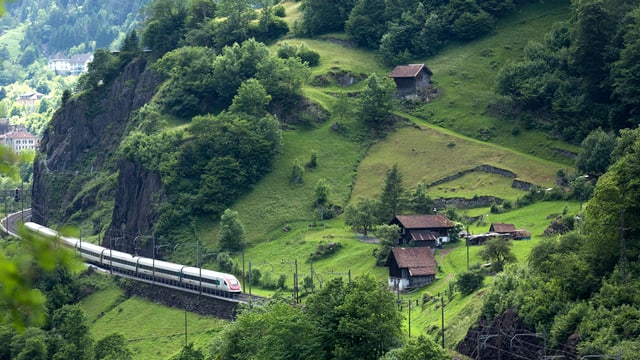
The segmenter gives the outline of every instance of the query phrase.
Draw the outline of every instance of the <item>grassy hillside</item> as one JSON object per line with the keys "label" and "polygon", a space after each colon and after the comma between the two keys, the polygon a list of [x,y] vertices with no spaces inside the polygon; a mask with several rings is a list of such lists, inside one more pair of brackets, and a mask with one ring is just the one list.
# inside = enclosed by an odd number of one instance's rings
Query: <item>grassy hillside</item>
{"label": "grassy hillside", "polygon": [[101,279],[107,275],[99,274],[92,275],[102,284],[103,290],[90,295],[82,301],[81,305],[87,316],[91,329],[91,334],[96,341],[114,332],[121,333],[126,339],[135,359],[146,360],[167,359],[179,352],[185,343],[185,322],[186,320],[187,342],[193,342],[196,347],[205,349],[209,347],[213,336],[221,329],[225,322],[212,317],[204,317],[178,309],[170,308],[136,297],[126,299],[121,289],[110,279]]}
{"label": "grassy hillside", "polygon": [[[397,162],[407,189],[419,182],[431,182],[460,171],[487,164],[514,172],[519,179],[545,187],[553,184],[557,169],[572,167],[572,160],[559,155],[554,148],[577,152],[576,147],[555,140],[548,135],[523,129],[515,137],[514,124],[508,120],[493,117],[485,109],[496,99],[492,87],[499,66],[520,56],[527,41],[541,38],[553,22],[568,16],[568,1],[531,4],[500,24],[495,34],[465,45],[451,44],[437,56],[412,62],[426,62],[434,73],[433,79],[440,94],[436,100],[411,112],[397,111],[410,123],[369,146],[370,139],[359,138],[352,127],[342,134],[331,130],[333,119],[313,127],[285,130],[283,134],[283,152],[270,173],[232,207],[239,213],[251,245],[245,253],[245,267],[259,268],[263,275],[275,280],[285,275],[290,295],[296,261],[300,279],[311,275],[317,287],[333,276],[353,277],[368,273],[385,281],[387,269],[374,266],[372,253],[376,245],[364,242],[345,225],[342,217],[314,224],[312,202],[315,185],[319,179],[326,179],[331,186],[331,202],[343,207],[359,196],[378,196],[387,170]],[[100,300],[91,297],[85,302],[94,322],[93,328],[97,339],[116,328],[125,332],[138,358],[166,357],[181,346],[184,314],[132,299],[117,304],[120,294],[113,291]],[[471,225],[470,230],[475,233],[486,231],[491,222],[508,222],[530,230],[534,236],[531,241],[513,242],[513,249],[519,259],[523,260],[553,217],[567,208],[569,213],[578,212],[578,202],[543,202],[502,214],[490,214],[488,209],[471,209],[462,211],[473,216],[485,215],[482,223]],[[383,66],[371,52],[344,46],[332,38],[345,36],[341,34],[320,39],[288,39],[283,41],[304,44],[321,53],[321,64],[313,70],[313,77],[342,69],[353,74],[388,73],[391,69]],[[524,193],[511,187],[511,180],[499,176],[475,172],[432,188],[432,197],[489,195],[514,200]],[[446,300],[445,314],[447,346],[452,347],[462,339],[468,327],[476,319],[482,299],[477,293],[466,297],[457,296]],[[424,290],[431,294],[443,293],[458,274],[467,270],[466,247],[457,244],[438,251],[439,280]],[[434,303],[412,309],[411,334],[425,333],[436,337],[440,324],[440,310]],[[357,91],[362,84],[347,86],[306,87],[304,94],[330,111],[335,101],[334,93]],[[289,177],[294,159],[306,164],[315,150],[319,167],[305,171],[303,184],[290,184]],[[210,248],[214,248],[218,234],[217,219],[200,219],[198,226],[200,238]],[[202,330],[198,330],[199,319],[189,315],[188,323],[193,323],[193,332],[203,334],[197,345],[205,346],[216,326],[212,319],[202,319]],[[332,242],[340,243],[342,247],[333,255],[309,263],[309,256],[321,246]],[[300,16],[297,10],[298,2],[286,2],[288,18],[291,22]],[[182,246],[177,261],[195,257],[194,246]],[[156,324],[137,314],[149,314],[161,310],[163,323]],[[478,246],[469,249],[470,264],[479,264]],[[123,324],[132,318],[139,319],[142,329],[132,329]],[[403,302],[423,297],[421,291],[400,297]],[[158,354],[158,341],[166,342],[168,350]],[[252,293],[269,294],[273,292],[252,287]]]}

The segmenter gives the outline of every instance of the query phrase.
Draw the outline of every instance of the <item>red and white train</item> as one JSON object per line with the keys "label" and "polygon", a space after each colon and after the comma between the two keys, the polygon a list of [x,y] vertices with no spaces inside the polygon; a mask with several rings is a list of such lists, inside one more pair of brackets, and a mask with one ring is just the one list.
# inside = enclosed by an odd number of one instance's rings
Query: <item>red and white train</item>
{"label": "red and white train", "polygon": [[233,294],[241,292],[241,284],[234,275],[201,268],[188,266],[150,258],[142,257],[81,241],[79,239],[61,236],[57,231],[32,222],[28,222],[23,225],[30,231],[47,236],[58,238],[66,246],[73,249],[87,262],[120,273],[127,274],[145,279],[191,289],[201,290],[203,292],[217,294]]}

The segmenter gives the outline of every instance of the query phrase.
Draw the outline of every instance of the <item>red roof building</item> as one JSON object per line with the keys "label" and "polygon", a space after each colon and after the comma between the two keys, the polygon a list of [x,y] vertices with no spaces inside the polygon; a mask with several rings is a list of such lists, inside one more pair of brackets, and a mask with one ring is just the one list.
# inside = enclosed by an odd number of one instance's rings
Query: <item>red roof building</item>
{"label": "red roof building", "polygon": [[397,244],[412,244],[415,246],[434,248],[444,243],[449,241],[449,231],[455,226],[446,216],[439,214],[433,215],[396,215],[389,225],[397,224],[400,229],[400,237]]}
{"label": "red roof building", "polygon": [[396,66],[389,76],[393,79],[396,84],[396,95],[399,97],[416,97],[419,91],[432,87],[430,78],[433,74],[431,70],[424,64],[410,64],[408,65],[400,65]]}
{"label": "red roof building", "polygon": [[389,275],[388,284],[395,290],[403,291],[412,288],[423,286],[435,281],[437,270],[437,264],[435,258],[431,249],[424,247],[414,247],[410,248],[398,247],[393,247],[385,264],[389,269]]}

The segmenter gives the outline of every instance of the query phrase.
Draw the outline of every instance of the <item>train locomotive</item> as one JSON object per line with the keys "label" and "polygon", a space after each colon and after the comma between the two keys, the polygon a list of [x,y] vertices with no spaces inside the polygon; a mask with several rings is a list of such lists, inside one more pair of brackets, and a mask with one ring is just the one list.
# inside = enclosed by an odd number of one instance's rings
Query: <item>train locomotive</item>
{"label": "train locomotive", "polygon": [[42,235],[59,238],[62,244],[73,249],[87,262],[115,272],[150,280],[157,282],[201,291],[207,293],[226,296],[233,295],[241,292],[241,284],[234,275],[201,268],[188,266],[150,258],[138,256],[85,242],[75,238],[60,236],[57,231],[32,222],[26,222],[25,226],[28,230]]}

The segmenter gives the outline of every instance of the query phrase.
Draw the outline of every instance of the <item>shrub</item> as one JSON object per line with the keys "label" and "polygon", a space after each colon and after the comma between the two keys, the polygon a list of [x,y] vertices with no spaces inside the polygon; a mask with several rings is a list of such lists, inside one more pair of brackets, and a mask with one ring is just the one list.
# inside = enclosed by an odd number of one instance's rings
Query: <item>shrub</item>
{"label": "shrub", "polygon": [[318,245],[317,249],[316,249],[315,253],[311,254],[308,261],[316,261],[333,254],[337,252],[338,250],[342,248],[342,244],[335,242],[329,242],[331,243],[322,244]]}
{"label": "shrub", "polygon": [[273,14],[276,16],[281,18],[286,17],[286,11],[285,7],[281,4],[276,6],[273,8]]}
{"label": "shrub", "polygon": [[468,295],[472,293],[478,289],[482,286],[485,275],[480,271],[470,271],[459,275],[455,283],[456,288],[464,295]]}
{"label": "shrub", "polygon": [[320,54],[317,52],[308,48],[303,44],[304,45],[301,45],[296,54],[296,55],[302,62],[306,62],[310,67],[316,66],[319,64]]}
{"label": "shrub", "polygon": [[277,51],[277,56],[284,59],[290,58],[295,56],[297,51],[297,47],[286,42],[283,42],[280,46]]}
{"label": "shrub", "polygon": [[290,180],[292,183],[299,184],[303,182],[304,168],[299,162],[297,159],[295,159],[292,166],[292,172],[291,170]]}

